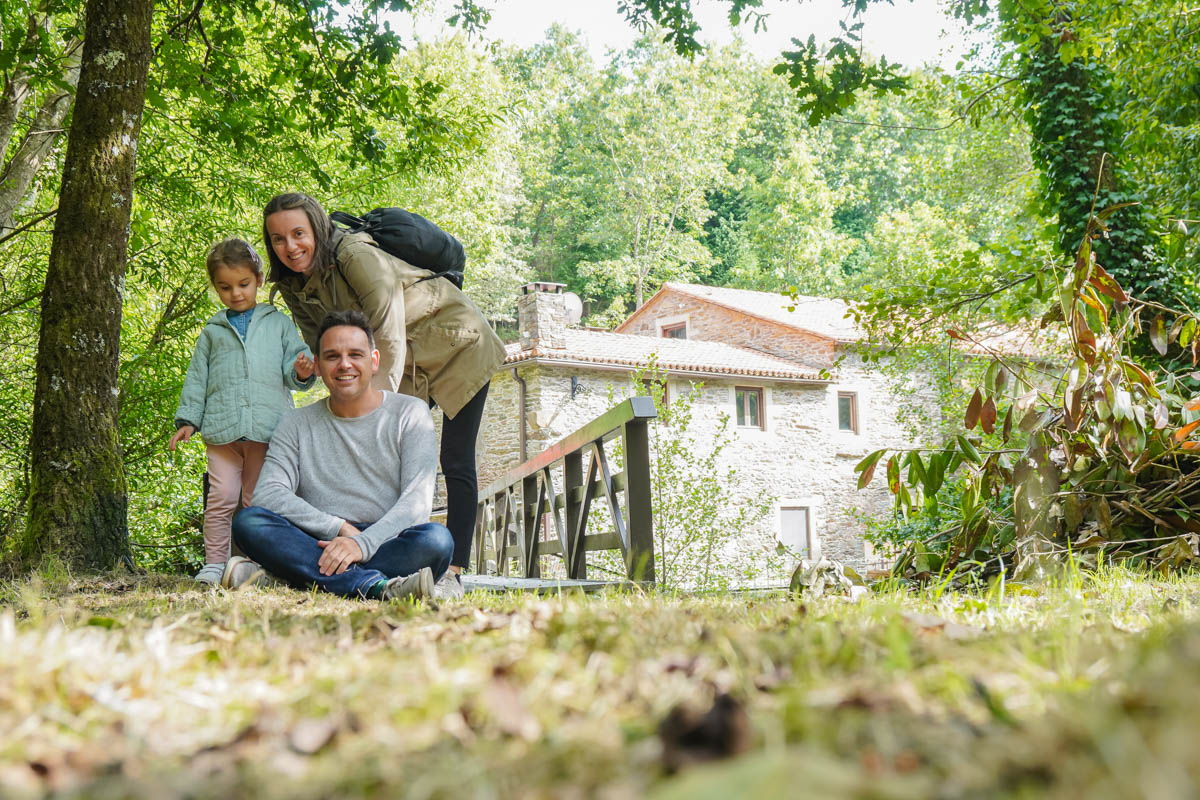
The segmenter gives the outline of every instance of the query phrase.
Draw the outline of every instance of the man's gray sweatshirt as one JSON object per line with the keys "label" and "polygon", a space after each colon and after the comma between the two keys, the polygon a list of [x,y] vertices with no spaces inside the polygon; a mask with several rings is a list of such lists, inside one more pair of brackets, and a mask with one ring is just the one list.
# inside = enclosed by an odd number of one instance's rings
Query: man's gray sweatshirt
{"label": "man's gray sweatshirt", "polygon": [[355,538],[362,550],[364,562],[372,557],[381,545],[409,527],[429,521],[434,490],[436,457],[435,432],[428,405],[415,398],[384,391],[382,406],[361,417],[343,418],[331,414],[325,400],[285,413],[273,435],[253,497],[254,504],[276,512],[313,537],[328,540],[336,537],[344,521],[371,527]]}

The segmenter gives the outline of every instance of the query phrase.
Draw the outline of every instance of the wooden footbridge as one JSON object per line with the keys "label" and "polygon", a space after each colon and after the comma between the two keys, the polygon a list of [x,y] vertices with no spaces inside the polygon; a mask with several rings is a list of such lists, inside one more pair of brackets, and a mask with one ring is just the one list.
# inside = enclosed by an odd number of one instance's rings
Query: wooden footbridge
{"label": "wooden footbridge", "polygon": [[[653,583],[655,579],[648,423],[657,417],[651,397],[632,397],[499,478],[480,493],[472,553],[473,575],[464,575],[464,582],[469,589],[544,591],[593,590],[616,585]],[[589,579],[586,553],[603,550],[620,551],[624,568],[624,579]],[[588,534],[588,520],[593,513],[606,513],[612,529]],[[618,471],[611,446],[620,442],[623,467]]]}

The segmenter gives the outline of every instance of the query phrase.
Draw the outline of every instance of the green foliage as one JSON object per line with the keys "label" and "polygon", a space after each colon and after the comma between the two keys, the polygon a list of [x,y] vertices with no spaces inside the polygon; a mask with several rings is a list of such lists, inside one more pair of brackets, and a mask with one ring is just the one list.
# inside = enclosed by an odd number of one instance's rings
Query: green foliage
{"label": "green foliage", "polygon": [[[1180,349],[1194,366],[1200,356],[1199,321],[1191,312],[1176,311],[1133,297],[1097,263],[1092,244],[1103,236],[1115,208],[1092,216],[1075,261],[1058,282],[1058,303],[1046,316],[1047,324],[1057,319],[1072,349],[1062,373],[1039,376],[996,353],[964,412],[962,431],[934,454],[911,451],[887,456],[887,480],[900,514],[906,517],[917,510],[940,512],[937,490],[961,467],[965,470],[959,504],[948,524],[933,536],[913,543],[898,563],[897,572],[921,577],[941,570],[990,573],[1016,567],[1017,575],[1034,576],[1050,573],[1066,552],[1091,565],[1108,558],[1141,558],[1162,569],[1189,566],[1200,559],[1200,525],[1192,517],[1199,494],[1193,452],[1200,444],[1192,440],[1200,404],[1189,387],[1198,374],[1183,377],[1167,371],[1148,371],[1129,354],[1143,330],[1160,357]],[[881,450],[862,462],[860,487],[868,483],[884,454]],[[977,427],[984,439],[969,438]]]}
{"label": "green foliage", "polygon": [[1111,70],[1100,58],[1066,58],[1058,43],[1070,37],[1071,25],[1059,24],[1021,59],[1035,162],[1040,166],[1044,188],[1043,209],[1058,216],[1058,246],[1063,253],[1071,253],[1083,236],[1083,227],[1094,209],[1124,206],[1113,217],[1103,239],[1095,243],[1096,257],[1113,275],[1146,301],[1170,302],[1176,295],[1168,269],[1155,253],[1148,217],[1138,203],[1141,194],[1130,190],[1132,181],[1124,162],[1124,131],[1117,109]]}
{"label": "green foliage", "polygon": [[[731,181],[727,166],[746,106],[736,89],[737,64],[732,54],[692,63],[671,54],[663,47],[643,38],[594,77],[576,66],[577,75],[538,81],[554,91],[563,86],[585,88],[587,92],[553,98],[530,98],[553,109],[530,120],[532,136],[550,150],[551,164],[528,175],[526,217],[533,226],[533,260],[545,277],[579,285],[610,322],[638,306],[665,280],[690,280],[706,268],[712,256],[699,241],[711,212],[706,197]],[[549,44],[568,51],[577,46],[572,38],[560,35]],[[540,50],[529,54],[535,64],[545,57]],[[531,73],[534,64],[517,64],[520,69]]]}
{"label": "green foliage", "polygon": [[668,392],[666,374],[653,359],[647,367],[631,374],[630,391],[636,395],[651,394],[659,417],[650,427],[651,477],[657,586],[669,590],[719,591],[750,582],[778,567],[773,551],[764,544],[747,548],[747,533],[766,516],[774,499],[766,495],[746,497],[737,469],[721,458],[733,438],[729,416],[723,413],[714,421],[697,417],[703,408],[703,383],[690,383],[685,392]]}
{"label": "green foliage", "polygon": [[[465,241],[472,264],[468,287],[500,319],[523,278],[504,218],[513,202],[509,140],[488,135],[499,129],[508,89],[494,68],[459,39],[394,58],[399,42],[367,16],[328,16],[329,5],[231,2],[163,6],[156,17],[149,103],[142,126],[124,305],[120,382],[120,431],[131,494],[129,522],[140,563],[157,568],[179,568],[198,559],[198,518],[204,452],[198,443],[173,461],[163,449],[185,368],[200,326],[219,306],[209,292],[202,260],[211,242],[233,235],[258,240],[260,206],[275,192],[296,187],[318,194],[332,208],[403,204],[438,218]],[[28,440],[38,296],[44,279],[50,227],[59,185],[52,157],[22,203],[15,232],[0,234],[0,332],[8,356],[2,368],[5,413],[0,414],[0,540],[19,527],[28,488]],[[54,24],[40,28],[41,50],[2,50],[10,69],[33,68],[39,92],[61,79],[48,67],[62,62],[58,52],[76,33],[78,5],[59,4]],[[22,7],[10,14],[6,5],[0,23],[4,36],[25,30]],[[27,115],[17,120],[13,147],[30,122]]]}

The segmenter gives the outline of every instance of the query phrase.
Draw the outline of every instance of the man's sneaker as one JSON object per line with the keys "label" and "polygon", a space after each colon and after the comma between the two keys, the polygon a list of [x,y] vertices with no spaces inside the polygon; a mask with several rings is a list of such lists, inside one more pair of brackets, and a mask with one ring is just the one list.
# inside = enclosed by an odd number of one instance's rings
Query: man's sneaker
{"label": "man's sneaker", "polygon": [[198,582],[210,585],[216,585],[221,582],[224,571],[226,567],[226,563],[210,563],[204,565],[193,578]]}
{"label": "man's sneaker", "polygon": [[425,598],[433,596],[434,590],[433,574],[430,568],[424,567],[417,572],[406,576],[396,577],[388,580],[381,595],[382,601],[407,598]]}
{"label": "man's sneaker", "polygon": [[230,589],[238,589],[246,586],[257,585],[263,582],[267,575],[260,565],[245,557],[236,556],[227,561],[221,580],[221,586]]}
{"label": "man's sneaker", "polygon": [[438,599],[450,599],[464,596],[465,591],[460,574],[448,569],[438,580],[434,586],[433,592],[433,596]]}

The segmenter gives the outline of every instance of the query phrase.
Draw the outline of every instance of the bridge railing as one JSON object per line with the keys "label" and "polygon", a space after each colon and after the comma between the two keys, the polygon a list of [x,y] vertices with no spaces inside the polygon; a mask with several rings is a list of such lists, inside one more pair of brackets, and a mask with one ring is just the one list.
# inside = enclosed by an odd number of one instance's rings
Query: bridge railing
{"label": "bridge railing", "polygon": [[[587,579],[586,553],[601,550],[621,550],[629,580],[651,582],[655,581],[648,422],[657,416],[651,397],[632,397],[504,475],[480,492],[472,554],[477,573],[532,578],[541,578],[541,556],[554,555],[562,557],[567,579]],[[608,508],[613,531],[588,534],[588,520],[598,501]],[[619,436],[624,445],[624,467],[616,472],[607,446]]]}

